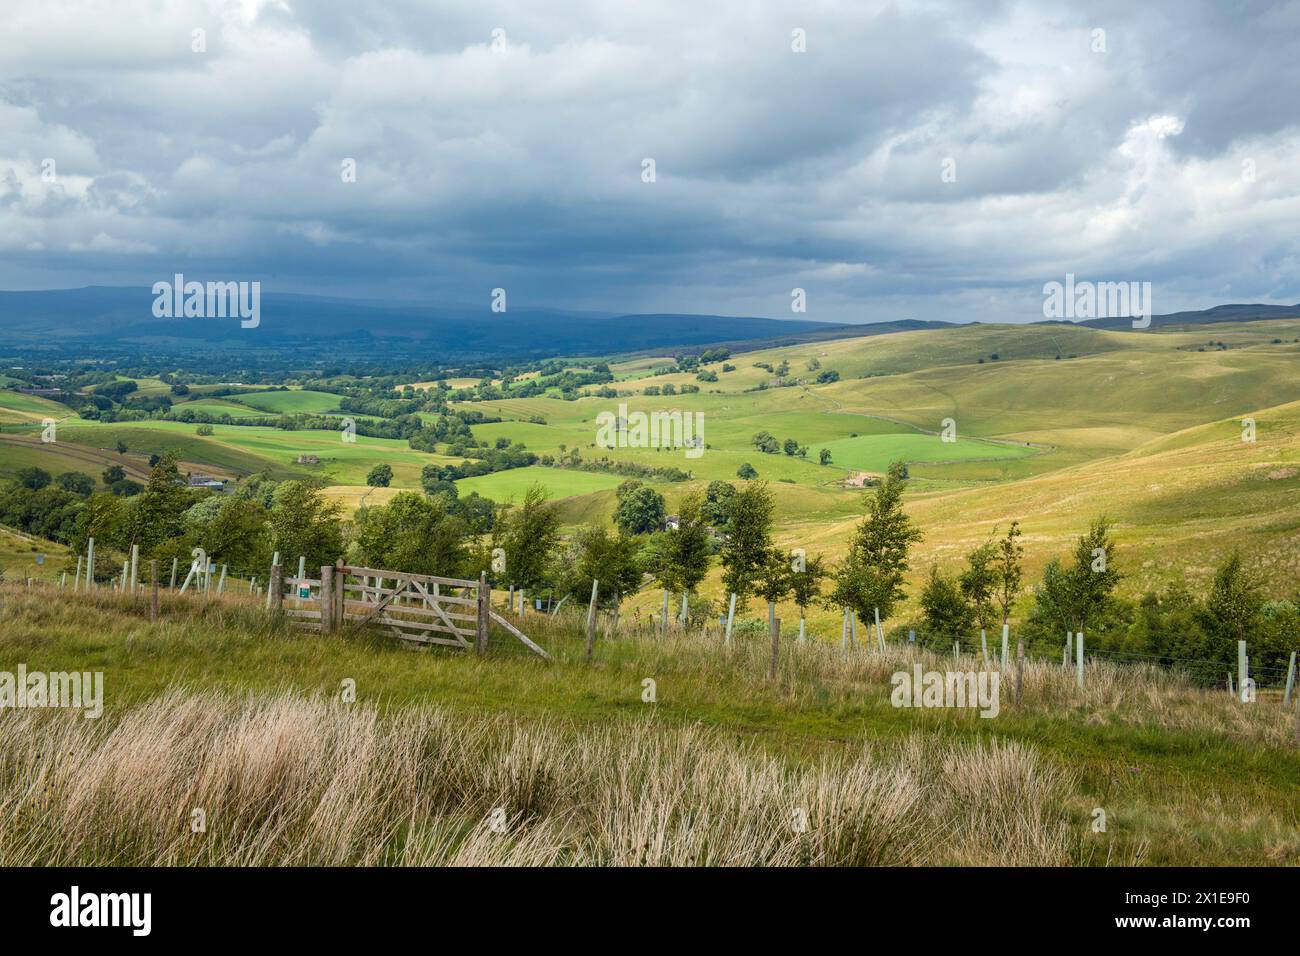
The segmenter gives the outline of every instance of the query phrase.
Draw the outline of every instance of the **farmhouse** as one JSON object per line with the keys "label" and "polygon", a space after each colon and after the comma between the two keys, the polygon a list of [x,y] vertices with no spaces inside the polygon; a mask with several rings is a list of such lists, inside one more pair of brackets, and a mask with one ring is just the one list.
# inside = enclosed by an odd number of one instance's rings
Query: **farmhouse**
{"label": "farmhouse", "polygon": [[188,486],[194,488],[205,488],[218,491],[225,491],[225,481],[208,475],[200,474],[189,474],[187,482]]}
{"label": "farmhouse", "polygon": [[876,482],[876,477],[866,472],[857,472],[845,479],[844,486],[848,488],[865,488],[874,486]]}
{"label": "farmhouse", "polygon": [[319,464],[319,460],[318,456],[310,454],[300,454],[295,461],[299,464]]}

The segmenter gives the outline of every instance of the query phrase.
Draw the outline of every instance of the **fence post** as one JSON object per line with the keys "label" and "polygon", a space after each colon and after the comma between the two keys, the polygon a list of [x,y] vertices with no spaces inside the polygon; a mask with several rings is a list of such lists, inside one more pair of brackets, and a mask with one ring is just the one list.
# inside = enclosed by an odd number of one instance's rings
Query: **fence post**
{"label": "fence post", "polygon": [[1284,707],[1290,706],[1296,672],[1296,652],[1292,651],[1290,657],[1287,677],[1283,702]]}
{"label": "fence post", "polygon": [[337,629],[342,630],[346,624],[346,576],[343,571],[343,562],[340,557],[335,563],[333,592],[335,604],[335,610],[334,619]]}
{"label": "fence post", "polygon": [[77,563],[76,574],[74,578],[74,591],[80,590],[83,564],[83,557],[79,554]]}
{"label": "fence post", "polygon": [[1237,683],[1239,702],[1247,704],[1248,684],[1247,642],[1243,640],[1238,640],[1238,660]]}
{"label": "fence post", "polygon": [[1076,648],[1077,654],[1076,665],[1076,678],[1077,686],[1081,691],[1084,686],[1084,633],[1081,631],[1076,634]]}
{"label": "fence post", "polygon": [[598,593],[598,579],[593,579],[593,583],[586,625],[586,660],[590,662],[593,656],[595,634],[596,612]]}
{"label": "fence post", "polygon": [[87,568],[85,582],[85,588],[88,592],[93,589],[94,575],[94,538],[89,536],[88,540],[87,563]]}
{"label": "fence post", "polygon": [[1019,707],[1021,699],[1024,659],[1024,646],[1023,633],[1018,632],[1017,645],[1017,666],[1015,686],[1015,705]]}
{"label": "fence post", "polygon": [[334,600],[333,595],[333,576],[334,570],[333,566],[327,565],[321,567],[320,607],[321,623],[321,633],[331,633],[333,629]]}
{"label": "fence post", "polygon": [[227,564],[222,564],[217,590],[217,594],[222,595],[227,575]]}
{"label": "fence post", "polygon": [[730,646],[736,603],[736,595],[733,591],[730,598],[730,604],[728,613],[726,618],[725,635],[725,643]]}
{"label": "fence post", "polygon": [[282,609],[283,597],[283,569],[279,563],[272,565],[267,595],[267,608],[278,612]]}
{"label": "fence post", "polygon": [[476,636],[475,649],[476,653],[481,655],[487,652],[489,640],[490,618],[490,594],[485,571],[480,571],[477,592]]}
{"label": "fence post", "polygon": [[667,589],[663,589],[663,598],[661,620],[661,636],[666,639],[668,632],[669,608],[669,593]]}
{"label": "fence post", "polygon": [[1006,670],[1009,659],[1008,652],[1009,648],[1008,644],[1009,640],[1009,625],[1004,623],[1002,629],[1001,662],[1001,669]]}
{"label": "fence post", "polygon": [[150,609],[150,618],[151,622],[156,622],[158,617],[159,605],[158,568],[156,559],[150,559],[150,569],[151,600]]}
{"label": "fence post", "polygon": [[769,679],[775,682],[777,674],[780,628],[780,618],[773,618],[770,623],[771,639],[771,656],[769,672]]}

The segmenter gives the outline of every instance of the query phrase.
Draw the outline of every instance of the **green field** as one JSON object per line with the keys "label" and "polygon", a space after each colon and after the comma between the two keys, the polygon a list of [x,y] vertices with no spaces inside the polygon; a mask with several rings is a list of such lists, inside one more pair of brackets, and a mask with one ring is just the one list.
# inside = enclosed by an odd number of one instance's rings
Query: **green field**
{"label": "green field", "polygon": [[293,414],[300,413],[323,414],[330,413],[338,410],[342,397],[336,394],[305,390],[293,389],[286,391],[242,392],[232,397],[234,401],[262,412],[277,414]]}
{"label": "green field", "polygon": [[68,406],[37,396],[29,395],[6,389],[0,389],[0,423],[10,423],[39,422],[46,417],[61,420],[75,414]]}
{"label": "green field", "polygon": [[892,461],[901,460],[909,462],[942,462],[1016,458],[1033,454],[1033,448],[959,438],[953,442],[944,442],[938,435],[904,434],[866,435],[818,444],[810,448],[809,457],[816,459],[824,447],[831,452],[834,465],[882,474]]}
{"label": "green field", "polygon": [[538,466],[532,466],[459,480],[456,484],[460,495],[475,492],[499,502],[520,501],[527,490],[535,483],[540,484],[546,489],[549,498],[556,499],[589,494],[616,487],[624,480],[621,476]]}

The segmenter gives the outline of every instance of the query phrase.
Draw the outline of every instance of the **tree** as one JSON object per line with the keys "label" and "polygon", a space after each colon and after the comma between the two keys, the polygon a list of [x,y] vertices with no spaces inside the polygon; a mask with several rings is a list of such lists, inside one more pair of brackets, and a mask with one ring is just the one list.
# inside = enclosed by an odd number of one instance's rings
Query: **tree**
{"label": "tree", "polygon": [[54,480],[56,485],[66,491],[85,497],[93,493],[95,486],[94,479],[90,476],[83,473],[70,471],[59,474]]}
{"label": "tree", "polygon": [[105,468],[101,475],[102,481],[106,486],[110,486],[125,479],[126,477],[123,466],[115,464]]}
{"label": "tree", "polygon": [[1091,523],[1088,532],[1079,538],[1073,553],[1074,562],[1068,573],[1068,588],[1073,615],[1078,630],[1084,631],[1089,620],[1105,612],[1121,576],[1115,568],[1113,559],[1114,547],[1110,535],[1110,525],[1106,517],[1102,516]]}
{"label": "tree", "polygon": [[448,509],[450,513],[464,520],[470,533],[476,535],[486,534],[493,529],[496,513],[496,503],[492,500],[482,496],[475,492],[470,492],[466,497],[460,498],[453,496],[449,499]]}
{"label": "tree", "polygon": [[34,466],[20,468],[15,474],[15,480],[23,487],[33,490],[39,490],[49,485],[52,479],[50,473],[41,468]]}
{"label": "tree", "polygon": [[1239,551],[1234,549],[1216,571],[1211,591],[1206,603],[1206,617],[1210,633],[1220,646],[1220,652],[1230,659],[1235,657],[1237,642],[1252,637],[1259,627],[1263,597],[1263,584],[1256,574],[1245,567]]}
{"label": "tree", "polygon": [[715,480],[710,482],[706,489],[702,509],[705,519],[715,528],[721,530],[725,529],[729,522],[731,505],[736,493],[736,487],[728,482]]}
{"label": "tree", "polygon": [[753,436],[751,440],[752,445],[758,450],[767,454],[778,454],[780,451],[780,445],[777,439],[770,433],[766,431],[760,431]]}
{"label": "tree", "polygon": [[367,485],[371,487],[389,487],[393,476],[393,471],[391,465],[383,463],[373,467],[369,472],[366,479]]}
{"label": "tree", "polygon": [[[228,565],[236,571],[254,572],[265,568],[269,563],[270,556],[267,541],[266,510],[259,501],[212,494],[191,507],[184,513],[185,540],[172,550],[178,558],[188,554],[193,547],[202,547],[213,561]],[[160,549],[156,547],[151,554],[157,556]]]}
{"label": "tree", "polygon": [[326,500],[315,484],[299,480],[283,481],[274,488],[268,519],[268,528],[271,549],[280,552],[283,561],[291,562],[298,556],[305,556],[309,575],[324,565],[334,563],[344,552],[340,521],[341,504]]}
{"label": "tree", "polygon": [[123,455],[128,451],[128,446],[122,439],[118,439],[115,443],[115,447],[118,454]]}
{"label": "tree", "polygon": [[654,532],[663,527],[666,515],[665,498],[651,487],[639,484],[620,498],[613,517],[614,522],[626,534],[642,534]]}
{"label": "tree", "polygon": [[453,479],[445,477],[440,465],[426,465],[422,468],[421,477],[421,486],[425,493],[431,496],[444,493],[454,499],[458,496],[458,489]]}
{"label": "tree", "polygon": [[831,383],[839,380],[840,375],[837,371],[830,369],[823,369],[817,376],[815,381],[819,384]]}
{"label": "tree", "polygon": [[922,536],[902,509],[901,499],[907,483],[901,461],[890,465],[886,475],[864,499],[869,512],[856,531],[846,559],[836,571],[836,584],[832,596],[835,603],[853,609],[860,618],[867,619],[878,609],[881,619],[887,618],[905,595],[903,581],[909,566],[909,550]]}
{"label": "tree", "polygon": [[679,507],[678,526],[667,531],[661,549],[661,568],[658,578],[665,588],[674,592],[693,592],[707,575],[710,560],[709,535],[701,495],[693,494],[684,498]]}
{"label": "tree", "polygon": [[957,638],[970,630],[975,618],[975,611],[964,595],[958,581],[941,574],[937,567],[932,567],[930,576],[920,595],[920,604],[927,633],[938,638]]}
{"label": "tree", "polygon": [[721,552],[721,560],[724,570],[722,579],[726,592],[737,594],[737,607],[743,609],[758,583],[770,558],[771,547],[771,529],[774,507],[774,502],[765,482],[755,482],[738,491],[732,502],[730,526],[727,540]]}
{"label": "tree", "polygon": [[463,520],[449,514],[444,498],[434,498],[412,491],[398,491],[387,505],[362,508],[357,512],[353,537],[360,562],[368,566],[431,575],[462,577],[468,573],[467,529]]}
{"label": "tree", "polygon": [[576,531],[571,538],[563,564],[564,572],[561,577],[560,590],[573,595],[573,600],[589,604],[593,581],[599,582],[597,606],[614,607],[616,595],[620,601],[640,588],[643,577],[639,541],[623,533],[614,534],[604,527],[587,526]]}
{"label": "tree", "polygon": [[794,438],[787,438],[783,444],[784,455],[793,457],[799,452],[799,444]]}
{"label": "tree", "polygon": [[770,547],[758,569],[758,573],[755,588],[756,594],[768,603],[769,627],[775,620],[775,612],[776,604],[785,598],[790,592],[792,587],[791,574],[792,570],[787,556],[780,548]]}
{"label": "tree", "polygon": [[802,568],[794,568],[790,575],[791,595],[800,611],[801,621],[805,616],[806,608],[817,601],[820,596],[822,585],[828,574],[821,554],[814,558],[802,562]]}
{"label": "tree", "polygon": [[503,549],[505,558],[505,579],[516,586],[532,590],[541,586],[547,579],[560,539],[560,515],[557,507],[546,500],[546,490],[539,484],[534,484],[527,491],[520,506],[504,508],[493,530],[493,546]]}
{"label": "tree", "polygon": [[994,598],[998,581],[998,573],[996,565],[997,545],[990,540],[971,551],[967,557],[967,567],[958,575],[958,582],[962,594],[969,604],[975,619],[981,629],[988,629],[991,625],[994,608]]}
{"label": "tree", "polygon": [[832,452],[827,448],[822,448],[819,452],[819,463],[824,466],[830,464],[832,460]]}
{"label": "tree", "polygon": [[212,436],[214,433],[214,429],[212,425],[207,423],[197,425],[196,430],[196,435],[203,437]]}
{"label": "tree", "polygon": [[1022,574],[1022,564],[1024,549],[1017,539],[1022,535],[1017,522],[1013,520],[1006,535],[998,544],[998,551],[995,561],[996,580],[995,591],[995,599],[1001,611],[1003,625],[1007,623],[1011,606],[1019,591]]}
{"label": "tree", "polygon": [[748,481],[758,477],[758,472],[750,463],[746,462],[741,465],[737,471],[737,476]]}
{"label": "tree", "polygon": [[[152,557],[154,550],[165,541],[183,535],[183,514],[191,500],[177,466],[175,452],[168,452],[161,456],[158,463],[151,470],[148,482],[124,509],[121,530],[123,547],[133,542],[139,545],[142,556]],[[111,488],[116,494],[121,483],[115,483]]]}

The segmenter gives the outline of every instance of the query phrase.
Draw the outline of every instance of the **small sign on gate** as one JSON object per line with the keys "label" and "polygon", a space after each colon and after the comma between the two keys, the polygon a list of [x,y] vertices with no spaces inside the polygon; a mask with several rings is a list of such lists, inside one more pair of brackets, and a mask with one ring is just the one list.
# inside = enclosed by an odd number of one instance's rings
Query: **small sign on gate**
{"label": "small sign on gate", "polygon": [[311,589],[309,585],[299,585],[298,590],[298,597],[301,599],[310,599],[311,595]]}

